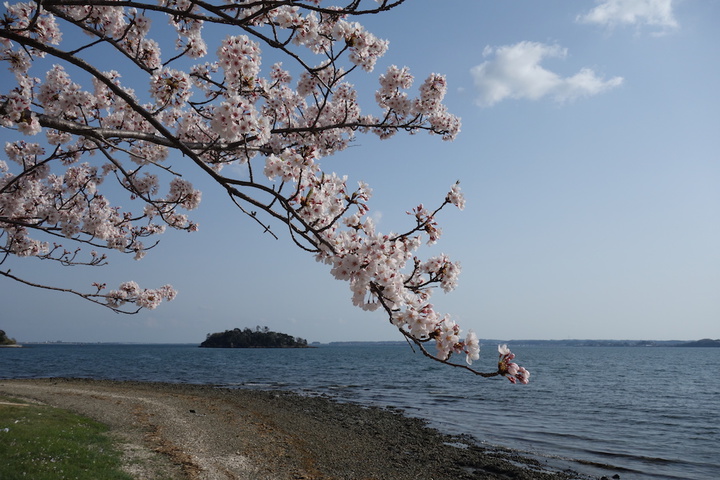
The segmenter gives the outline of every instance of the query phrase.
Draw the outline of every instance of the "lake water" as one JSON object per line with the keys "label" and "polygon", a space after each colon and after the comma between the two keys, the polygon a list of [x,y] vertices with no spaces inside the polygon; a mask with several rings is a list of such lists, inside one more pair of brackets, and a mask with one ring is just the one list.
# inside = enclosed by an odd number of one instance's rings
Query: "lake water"
{"label": "lake water", "polygon": [[[554,468],[570,469],[594,477],[619,475],[622,480],[651,479],[718,480],[720,473],[720,348],[634,347],[512,347],[520,364],[532,371],[530,385],[513,385],[501,378],[482,379],[460,369],[452,369],[423,358],[404,345],[323,346],[315,349],[203,349],[193,345],[36,345],[21,349],[0,349],[0,378],[74,377],[214,384],[232,387],[292,390],[306,395],[328,394],[341,401],[404,409],[408,415],[426,417],[434,427],[451,434],[469,433],[481,444],[511,448],[545,461]],[[491,371],[496,360],[495,345],[486,345],[480,357]]]}

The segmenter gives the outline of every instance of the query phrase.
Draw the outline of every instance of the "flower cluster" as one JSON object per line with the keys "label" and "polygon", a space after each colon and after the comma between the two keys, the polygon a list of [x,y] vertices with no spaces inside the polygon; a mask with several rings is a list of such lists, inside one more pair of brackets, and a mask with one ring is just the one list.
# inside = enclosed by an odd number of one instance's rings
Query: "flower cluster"
{"label": "flower cluster", "polygon": [[165,68],[157,71],[151,78],[150,91],[151,95],[158,105],[165,106],[180,107],[185,105],[191,94],[191,83],[189,75],[184,72],[172,69]]}
{"label": "flower cluster", "polygon": [[242,96],[234,96],[229,98],[214,109],[211,122],[211,128],[213,132],[217,134],[219,139],[228,142],[237,142],[252,137],[255,143],[265,143],[269,137],[270,133],[270,124],[267,117],[261,117],[253,104],[246,98]]}
{"label": "flower cluster", "polygon": [[[168,22],[176,29],[178,36],[176,43],[176,48],[185,52],[191,58],[201,58],[207,54],[207,45],[201,35],[204,22],[200,19],[188,16],[177,15],[169,17]],[[187,0],[169,0],[167,4],[185,12],[193,12],[198,10],[197,5]]]}
{"label": "flower cluster", "polygon": [[524,368],[519,366],[511,361],[514,360],[515,356],[509,349],[506,344],[498,346],[499,357],[498,368],[498,372],[506,377],[512,383],[519,382],[525,384],[529,383],[530,372]]}
{"label": "flower cluster", "polygon": [[[460,335],[460,328],[449,316],[438,313],[430,302],[433,285],[438,284],[447,292],[455,288],[461,266],[444,255],[432,258],[424,262],[415,257],[414,253],[422,244],[422,232],[427,230],[427,221],[419,221],[417,227],[407,234],[393,235],[376,233],[371,219],[366,216],[369,192],[362,186],[348,201],[358,206],[358,213],[345,218],[348,230],[330,229],[322,232],[326,242],[318,255],[318,260],[331,265],[331,272],[336,279],[349,281],[353,304],[367,310],[384,309],[389,313],[391,322],[410,338],[421,343],[434,340],[437,348],[436,357],[446,362],[452,354],[465,354],[468,364],[477,359],[479,350],[477,339],[474,333],[468,333],[464,339]],[[411,271],[406,271],[409,263],[413,265]]]}
{"label": "flower cluster", "polygon": [[232,95],[242,91],[252,89],[255,85],[255,77],[259,74],[261,61],[259,45],[255,42],[251,41],[245,34],[238,36],[228,36],[221,44],[217,51],[218,64],[223,69],[228,95]]}
{"label": "flower cluster", "polygon": [[[407,68],[399,68],[392,64],[385,74],[379,77],[381,87],[376,93],[376,100],[379,106],[385,109],[384,117],[394,119],[394,122],[406,122],[412,118],[422,119],[430,125],[431,131],[442,135],[444,140],[453,140],[460,131],[460,119],[448,113],[446,108],[442,102],[447,91],[446,81],[444,76],[437,74],[430,75],[419,89],[420,96],[411,100],[404,90],[411,87],[414,80]],[[384,138],[393,134],[395,130],[384,128],[376,128],[375,132]]]}
{"label": "flower cluster", "polygon": [[350,22],[340,19],[335,24],[332,31],[332,37],[337,40],[343,40],[350,49],[349,59],[352,63],[361,67],[367,71],[372,71],[378,59],[384,55],[388,47],[388,42],[377,38],[372,34],[368,32],[358,22]]}
{"label": "flower cluster", "polygon": [[[21,3],[11,4],[5,3],[6,12],[4,16],[4,24],[9,28],[21,35],[36,40],[41,43],[55,45],[59,44],[62,39],[62,34],[54,15],[44,10],[38,11],[36,3]],[[2,40],[3,46],[9,46],[9,42]]]}
{"label": "flower cluster", "polygon": [[[14,175],[4,161],[0,163],[0,236],[4,240],[1,251],[23,257],[35,257],[60,261],[63,265],[76,264],[75,255],[71,256],[56,243],[52,249],[48,242],[36,238],[30,233],[44,231],[65,237],[70,240],[131,253],[138,259],[144,255],[146,250],[141,239],[162,232],[165,227],[150,222],[144,225],[137,222],[132,214],[123,213],[99,192],[108,172],[86,163],[69,165],[62,176],[53,172],[49,167],[53,154],[43,161],[44,149],[37,144],[20,141],[6,144],[5,153],[10,160],[23,168],[21,175]],[[171,210],[179,206],[194,208],[199,200],[198,195],[187,183],[175,182],[166,200],[156,203]],[[173,297],[166,288],[156,295],[150,289],[139,295],[127,297],[123,302],[131,301],[139,306],[154,307],[163,298],[168,300]],[[136,191],[149,196],[157,187],[155,176],[149,175],[136,179],[130,178]],[[108,305],[114,308],[120,305],[118,294],[107,297]],[[105,257],[98,257],[94,251],[89,265],[100,265]],[[174,226],[180,228],[189,228],[178,220]]]}
{"label": "flower cluster", "polygon": [[153,309],[157,308],[163,300],[170,301],[175,298],[176,292],[171,285],[166,285],[157,289],[143,289],[139,287],[137,283],[133,281],[129,281],[121,284],[117,290],[112,290],[106,294],[108,305],[114,308],[118,308],[127,303],[132,303],[142,308]]}
{"label": "flower cluster", "polygon": [[446,198],[447,201],[453,205],[455,205],[459,210],[463,210],[465,207],[465,200],[463,195],[460,191],[459,182],[455,182],[457,183],[451,188],[451,190]]}

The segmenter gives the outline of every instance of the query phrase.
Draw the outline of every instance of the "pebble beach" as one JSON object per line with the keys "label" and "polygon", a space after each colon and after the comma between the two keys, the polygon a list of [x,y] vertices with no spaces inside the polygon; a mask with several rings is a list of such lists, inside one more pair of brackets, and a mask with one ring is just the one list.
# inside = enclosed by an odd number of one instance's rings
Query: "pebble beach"
{"label": "pebble beach", "polygon": [[513,452],[484,447],[464,438],[445,435],[429,427],[420,419],[408,417],[398,410],[340,403],[321,396],[306,396],[286,392],[220,388],[208,385],[51,378],[45,379],[0,380],[0,395],[40,402],[75,412],[107,424],[114,439],[124,452],[126,468],[137,480],[172,479],[207,480],[446,480],[480,479],[567,480],[581,477],[573,472],[554,471],[546,465]]}

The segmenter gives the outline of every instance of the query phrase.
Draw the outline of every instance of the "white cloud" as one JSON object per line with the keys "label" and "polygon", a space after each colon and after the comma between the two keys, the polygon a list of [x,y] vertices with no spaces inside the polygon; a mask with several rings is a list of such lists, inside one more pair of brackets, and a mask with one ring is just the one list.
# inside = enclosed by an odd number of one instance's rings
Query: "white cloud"
{"label": "white cloud", "polygon": [[494,58],[472,68],[471,73],[479,95],[475,100],[478,105],[484,107],[491,106],[507,98],[536,100],[548,96],[559,102],[569,101],[582,97],[595,95],[620,85],[623,80],[620,76],[606,81],[596,75],[592,69],[584,68],[571,77],[562,77],[555,73],[544,68],[540,64],[544,58],[564,58],[567,54],[567,49],[554,45],[524,41],[517,44],[497,47],[485,47],[483,54],[486,58],[494,53]]}
{"label": "white cloud", "polygon": [[599,5],[586,14],[578,16],[577,20],[586,23],[593,23],[611,27],[617,25],[646,25],[670,28],[674,28],[678,26],[673,14],[673,0],[601,0]]}

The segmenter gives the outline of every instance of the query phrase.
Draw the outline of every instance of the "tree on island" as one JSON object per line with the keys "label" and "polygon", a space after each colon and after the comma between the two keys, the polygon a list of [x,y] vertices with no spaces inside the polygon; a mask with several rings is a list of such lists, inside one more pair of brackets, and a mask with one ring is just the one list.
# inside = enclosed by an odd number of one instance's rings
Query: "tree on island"
{"label": "tree on island", "polygon": [[[436,215],[450,204],[462,210],[465,201],[457,183],[431,208],[421,205],[411,209],[408,224],[388,233],[377,232],[369,212],[370,187],[362,182],[352,187],[345,177],[322,169],[321,161],[346,149],[358,133],[387,139],[399,132],[434,134],[451,141],[460,131],[460,121],[442,104],[447,87],[445,77],[434,73],[421,82],[416,95],[409,91],[415,81],[408,68],[392,66],[380,75],[373,114],[362,112],[350,77],[371,71],[388,46],[356,21],[398,7],[404,0],[347,0],[346,5],[326,6],[318,0],[237,2],[62,0],[5,4],[0,31],[1,58],[14,75],[14,82],[4,82],[0,94],[0,125],[20,136],[4,146],[6,161],[0,161],[0,264],[11,255],[51,261],[63,266],[106,266],[105,250],[115,250],[141,259],[167,227],[194,232],[198,225],[185,213],[198,207],[201,197],[188,178],[204,176],[217,183],[260,230],[277,238],[278,227],[287,230],[293,243],[328,266],[334,278],[349,282],[353,304],[367,311],[382,310],[403,336],[429,358],[486,376],[504,375],[512,381],[528,382],[529,372],[512,362],[514,355],[502,345],[497,371],[482,374],[469,366],[479,355],[478,337],[471,331],[465,335],[449,316],[436,311],[430,301],[436,286],[447,292],[454,290],[461,267],[445,255],[422,260],[414,254],[423,243],[434,244],[440,236]],[[131,280],[111,289],[99,281],[84,291],[37,282],[7,268],[0,270],[4,277],[40,288],[64,291],[126,314],[153,308],[176,295],[171,285],[145,289]],[[113,182],[128,193],[121,206],[113,189],[103,182]],[[114,58],[112,71],[100,70],[93,61]],[[261,67],[262,55],[284,61]],[[463,355],[467,364],[451,362],[453,355]]]}
{"label": "tree on island", "polygon": [[219,348],[308,348],[307,340],[282,333],[272,331],[267,327],[259,327],[258,325],[254,331],[249,328],[241,329],[237,328],[207,335],[206,340],[201,343],[199,347]]}
{"label": "tree on island", "polygon": [[17,341],[13,338],[9,338],[4,330],[0,330],[0,345],[4,346],[11,345],[16,345]]}

